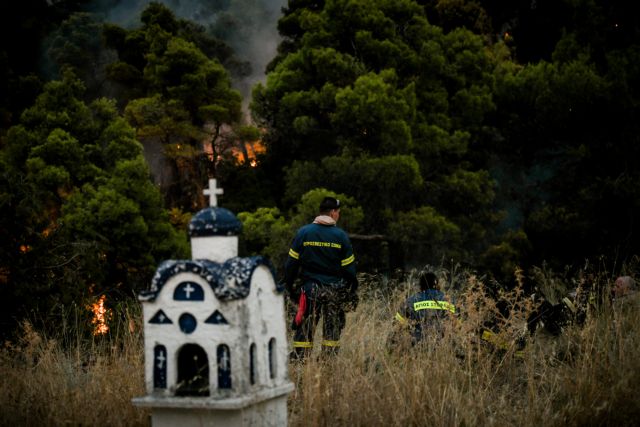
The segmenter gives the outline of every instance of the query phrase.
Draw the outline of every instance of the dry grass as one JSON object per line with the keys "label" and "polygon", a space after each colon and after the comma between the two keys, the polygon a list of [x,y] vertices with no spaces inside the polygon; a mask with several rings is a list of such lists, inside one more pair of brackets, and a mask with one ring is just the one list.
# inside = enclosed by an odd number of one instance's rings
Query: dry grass
{"label": "dry grass", "polygon": [[[358,425],[531,426],[635,425],[640,415],[640,335],[639,304],[627,304],[623,307],[604,306],[601,314],[589,316],[583,326],[568,327],[561,337],[552,337],[540,332],[529,339],[523,357],[516,357],[516,339],[523,335],[525,321],[533,307],[519,289],[501,295],[511,314],[505,318],[476,278],[459,272],[440,273],[463,313],[450,323],[444,339],[414,348],[401,340],[398,346],[390,346],[389,338],[398,334],[392,319],[398,306],[413,289],[414,275],[396,282],[370,276],[362,289],[361,302],[356,312],[349,313],[340,354],[331,360],[311,358],[304,364],[292,364],[289,371],[297,389],[289,397],[289,419],[292,426]],[[87,335],[67,325],[61,328],[60,336],[48,337],[25,321],[20,341],[5,344],[0,351],[0,425],[149,425],[148,412],[131,406],[130,398],[144,395],[142,343],[139,311],[130,315],[125,311],[109,337],[98,339],[78,338]],[[498,349],[478,339],[478,331],[489,319],[494,325],[505,348]]]}
{"label": "dry grass", "polygon": [[109,425],[107,426],[148,425],[148,413],[132,406],[131,397],[144,395],[142,337],[139,331],[139,312],[130,316],[126,310],[123,321],[118,322],[107,337],[80,338],[87,335],[82,327],[62,326],[56,337],[49,337],[34,329],[31,322],[22,322],[20,339],[15,343],[6,342],[0,352],[0,426]]}
{"label": "dry grass", "polygon": [[[529,339],[523,357],[516,357],[517,338],[527,335],[524,326],[533,306],[518,288],[502,295],[510,309],[510,316],[505,319],[474,277],[467,277],[464,291],[458,294],[458,301],[464,312],[459,319],[451,323],[445,339],[418,347],[389,347],[387,338],[393,333],[393,314],[411,288],[405,283],[386,296],[383,292],[369,292],[355,312],[349,315],[343,336],[341,353],[332,361],[312,359],[305,364],[291,366],[291,375],[297,387],[290,399],[290,423],[295,426],[354,425],[506,426],[605,425],[636,425],[640,412],[640,319],[637,312],[640,304],[619,308],[604,307],[602,315],[590,316],[583,327],[569,327],[561,337],[552,337],[541,331]],[[488,319],[494,321],[507,348],[501,350],[478,340],[478,331]]]}

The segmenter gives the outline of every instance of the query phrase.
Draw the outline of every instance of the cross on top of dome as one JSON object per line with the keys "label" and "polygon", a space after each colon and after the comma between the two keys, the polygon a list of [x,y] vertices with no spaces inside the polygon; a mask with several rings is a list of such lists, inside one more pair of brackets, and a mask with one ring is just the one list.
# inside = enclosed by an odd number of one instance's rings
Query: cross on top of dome
{"label": "cross on top of dome", "polygon": [[203,193],[205,196],[209,196],[209,206],[213,207],[217,207],[217,196],[223,194],[224,192],[222,188],[217,188],[216,184],[218,180],[214,179],[209,179],[209,188],[204,190]]}

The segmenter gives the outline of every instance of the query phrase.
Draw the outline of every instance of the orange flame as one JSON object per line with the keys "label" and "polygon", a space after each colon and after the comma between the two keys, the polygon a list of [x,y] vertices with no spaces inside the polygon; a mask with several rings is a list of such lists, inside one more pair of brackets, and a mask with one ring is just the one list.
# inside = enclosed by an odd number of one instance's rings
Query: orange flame
{"label": "orange flame", "polygon": [[[244,142],[244,148],[248,157],[248,162],[252,168],[258,166],[257,156],[266,152],[266,147],[263,145],[261,140],[257,140],[252,142]],[[244,163],[245,159],[243,150],[237,147],[234,147],[231,154],[236,158],[239,162]]]}
{"label": "orange flame", "polygon": [[112,310],[106,308],[104,304],[106,299],[106,295],[101,295],[98,301],[88,306],[88,309],[93,312],[93,317],[91,321],[92,325],[94,325],[94,329],[93,334],[94,336],[106,334],[109,330],[107,322],[112,316]]}

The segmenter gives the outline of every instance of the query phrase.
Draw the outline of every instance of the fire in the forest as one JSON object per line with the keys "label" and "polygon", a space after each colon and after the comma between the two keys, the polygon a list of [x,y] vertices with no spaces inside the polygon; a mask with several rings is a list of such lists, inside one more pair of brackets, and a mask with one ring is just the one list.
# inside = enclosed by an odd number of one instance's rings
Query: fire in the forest
{"label": "fire in the forest", "polygon": [[112,310],[105,307],[106,296],[102,295],[95,303],[89,305],[88,308],[93,313],[93,317],[91,322],[94,327],[93,334],[95,336],[102,335],[106,334],[109,330],[108,321],[112,316]]}

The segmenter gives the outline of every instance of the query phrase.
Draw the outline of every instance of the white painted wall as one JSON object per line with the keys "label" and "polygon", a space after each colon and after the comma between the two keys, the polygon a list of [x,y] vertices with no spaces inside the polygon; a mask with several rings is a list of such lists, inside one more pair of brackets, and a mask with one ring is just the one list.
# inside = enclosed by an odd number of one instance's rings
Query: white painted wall
{"label": "white painted wall", "polygon": [[229,259],[238,256],[238,236],[209,236],[207,237],[191,237],[192,259],[196,260],[201,259],[207,259],[218,263],[222,263]]}
{"label": "white painted wall", "polygon": [[[178,374],[177,361],[178,351],[184,344],[197,344],[205,350],[209,359],[210,387],[210,395],[232,396],[246,393],[253,389],[281,385],[288,380],[288,352],[284,314],[284,300],[281,294],[277,294],[273,276],[266,266],[260,265],[253,272],[250,294],[246,298],[229,301],[219,301],[215,296],[209,284],[202,278],[194,273],[182,272],[168,279],[154,302],[143,302],[143,308],[145,323],[145,359],[146,387],[149,394],[153,393],[153,375],[154,347],[159,344],[164,345],[167,350],[167,384],[166,395],[174,395]],[[232,389],[217,394],[217,374],[216,351],[219,344],[225,344],[229,347],[231,355]],[[175,288],[181,283],[186,281],[198,283],[203,289],[205,301],[177,301],[173,299]],[[180,330],[179,319],[183,313],[190,313],[197,319],[197,327],[192,333],[186,334]],[[276,378],[270,378],[268,345],[271,338],[276,339]],[[256,343],[256,384],[250,385],[250,355],[249,350],[251,343]],[[172,320],[173,324],[149,324],[149,320],[160,308]],[[228,325],[208,324],[204,322],[215,310],[219,310],[229,323]]]}

